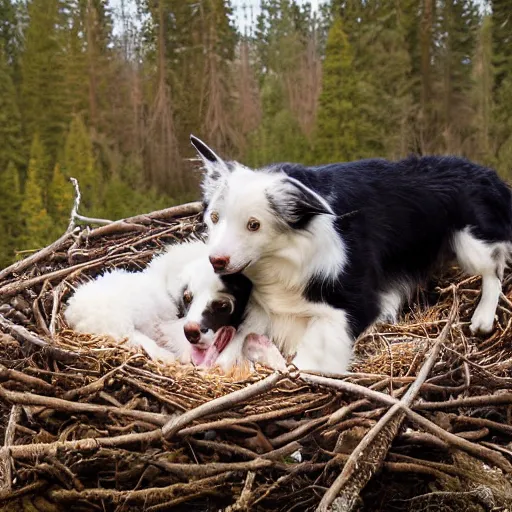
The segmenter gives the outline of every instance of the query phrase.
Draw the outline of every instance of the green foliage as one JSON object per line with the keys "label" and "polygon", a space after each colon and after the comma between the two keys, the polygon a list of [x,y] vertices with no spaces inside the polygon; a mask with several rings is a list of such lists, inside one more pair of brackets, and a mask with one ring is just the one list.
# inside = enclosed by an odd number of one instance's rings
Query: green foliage
{"label": "green foliage", "polygon": [[369,155],[370,145],[370,140],[373,128],[369,121],[367,97],[367,87],[363,80],[363,76],[355,69],[354,63],[353,50],[343,29],[342,18],[337,16],[330,29],[327,40],[326,53],[323,69],[323,84],[319,107],[315,147],[317,158],[323,162],[345,161],[360,158]]}
{"label": "green foliage", "polygon": [[0,151],[0,170],[5,169],[10,161],[20,167],[25,163],[24,160],[21,133],[21,118],[17,103],[16,92],[5,57],[5,55],[0,46]]}
{"label": "green foliage", "polygon": [[101,203],[100,192],[102,188],[102,184],[101,173],[96,165],[92,145],[88,131],[80,116],[75,116],[71,123],[64,150],[64,154],[62,162],[62,172],[66,178],[72,177],[76,178],[79,183],[82,196],[81,208],[83,213],[93,214]]}
{"label": "green foliage", "polygon": [[119,177],[114,176],[110,179],[105,188],[103,207],[99,211],[99,215],[103,218],[114,220],[125,218],[135,214],[149,212],[171,206],[171,202],[166,198],[161,197],[153,190],[137,190],[131,187]]}
{"label": "green foliage", "polygon": [[19,238],[18,248],[24,250],[32,250],[42,248],[51,240],[52,228],[52,222],[43,203],[42,192],[38,178],[41,154],[37,144],[33,144],[29,162],[20,215],[21,219],[22,232]]}
{"label": "green foliage", "polygon": [[70,181],[66,179],[60,168],[58,163],[53,170],[53,178],[49,190],[48,212],[53,222],[54,230],[53,228],[54,238],[56,238],[62,234],[67,227],[74,198],[73,187]]}
{"label": "green foliage", "polygon": [[27,136],[30,141],[35,133],[39,133],[53,163],[69,120],[68,101],[65,86],[64,48],[63,41],[66,31],[62,30],[66,24],[66,12],[64,8],[64,3],[60,0],[29,0],[28,5],[28,24],[24,36],[24,46],[21,58],[21,107]]}
{"label": "green foliage", "polygon": [[0,245],[0,268],[3,268],[11,263],[14,258],[14,254],[20,232],[20,214],[21,198],[18,172],[13,162],[9,162],[7,168],[0,172],[0,238],[3,242]]}

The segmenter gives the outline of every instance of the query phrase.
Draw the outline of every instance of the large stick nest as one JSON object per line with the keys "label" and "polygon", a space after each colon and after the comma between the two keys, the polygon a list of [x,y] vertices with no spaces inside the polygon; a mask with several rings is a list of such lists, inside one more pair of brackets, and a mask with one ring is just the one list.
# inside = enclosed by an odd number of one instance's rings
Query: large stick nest
{"label": "large stick nest", "polygon": [[512,504],[512,374],[512,301],[512,276],[506,279],[495,332],[485,339],[470,337],[467,323],[479,298],[480,282],[477,278],[466,279],[455,268],[437,280],[430,293],[430,306],[424,305],[421,294],[397,325],[377,325],[356,342],[357,361],[350,376],[315,376],[294,370],[281,374],[260,367],[253,375],[206,373],[187,366],[166,366],[150,361],[142,352],[100,336],[80,335],[66,328],[61,311],[74,286],[108,267],[142,268],[161,247],[201,233],[200,206],[194,203],[90,229],[71,229],[53,245],[0,273],[0,377],[1,437],[5,441],[0,453],[0,509],[12,511],[153,510],[266,510],[467,511],[511,510]]}

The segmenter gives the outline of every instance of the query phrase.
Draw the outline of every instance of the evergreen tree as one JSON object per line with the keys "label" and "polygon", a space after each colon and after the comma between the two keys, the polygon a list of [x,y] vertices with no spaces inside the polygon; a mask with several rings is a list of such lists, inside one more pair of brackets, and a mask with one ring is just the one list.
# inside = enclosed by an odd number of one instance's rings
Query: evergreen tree
{"label": "evergreen tree", "polygon": [[48,193],[52,177],[52,173],[50,161],[46,151],[46,149],[42,143],[38,133],[36,133],[33,138],[30,150],[30,160],[34,177],[37,183],[43,203],[44,208],[47,209],[49,196]]}
{"label": "evergreen tree", "polygon": [[81,207],[83,212],[92,214],[101,203],[101,174],[95,162],[92,144],[88,131],[80,116],[75,116],[71,122],[69,132],[66,141],[62,163],[62,173],[66,178],[73,177],[78,180],[82,195],[82,202]]}
{"label": "evergreen tree", "polygon": [[472,120],[471,124],[475,134],[467,141],[472,147],[465,148],[467,152],[471,150],[477,159],[483,162],[492,163],[493,152],[491,138],[493,103],[493,78],[492,55],[492,24],[490,16],[485,16],[479,31],[477,45],[474,60],[472,83],[472,101],[473,105]]}
{"label": "evergreen tree", "polygon": [[60,169],[60,165],[57,163],[54,169],[53,176],[49,192],[49,201],[48,212],[53,222],[54,228],[54,238],[56,238],[64,232],[68,224],[70,214],[73,204],[74,196],[73,191],[73,187],[70,181],[66,179]]}
{"label": "evergreen tree", "polygon": [[21,132],[21,119],[17,103],[16,92],[5,59],[5,54],[0,47],[0,152],[0,170],[6,169],[9,162],[21,167],[24,163]]}
{"label": "evergreen tree", "polygon": [[512,77],[512,0],[491,0],[492,14],[493,63],[495,68],[495,92],[497,92],[505,79]]}
{"label": "evergreen tree", "polygon": [[0,0],[0,53],[3,52],[5,60],[8,64],[11,78],[15,83],[19,80],[18,72],[18,67],[19,53],[21,44],[20,37],[20,33],[18,29],[20,4],[12,0]]}
{"label": "evergreen tree", "polygon": [[38,249],[47,245],[51,238],[52,226],[52,222],[44,206],[41,189],[39,185],[38,174],[40,157],[37,150],[37,145],[33,144],[28,168],[20,214],[22,228],[18,244],[20,249],[27,250]]}
{"label": "evergreen tree", "polygon": [[0,245],[0,268],[4,268],[14,261],[14,255],[20,233],[20,214],[21,198],[18,172],[13,162],[9,162],[7,167],[0,175],[0,238],[2,242]]}
{"label": "evergreen tree", "polygon": [[320,98],[315,145],[315,151],[317,158],[323,162],[330,162],[351,160],[371,155],[368,142],[372,137],[373,128],[368,121],[368,116],[366,111],[365,84],[361,75],[355,70],[353,51],[343,28],[342,18],[337,15],[330,29],[327,40],[323,74],[323,86]]}
{"label": "evergreen tree", "polygon": [[64,48],[63,41],[67,28],[66,12],[62,0],[30,0],[28,4],[28,25],[25,32],[24,48],[21,57],[21,73],[22,77],[21,92],[21,107],[27,139],[31,140],[35,133],[39,134],[52,162],[54,161],[69,119],[68,99],[64,69]]}

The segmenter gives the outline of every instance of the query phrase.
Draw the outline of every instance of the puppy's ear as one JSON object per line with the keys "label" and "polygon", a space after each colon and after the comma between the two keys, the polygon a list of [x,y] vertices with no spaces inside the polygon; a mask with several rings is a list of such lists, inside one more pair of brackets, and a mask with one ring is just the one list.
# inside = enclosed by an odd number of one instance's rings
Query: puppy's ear
{"label": "puppy's ear", "polygon": [[334,212],[326,200],[314,191],[299,181],[287,176],[275,190],[267,192],[268,199],[273,210],[291,227],[295,229],[304,229],[312,218],[318,215],[334,215]]}
{"label": "puppy's ear", "polygon": [[197,151],[203,162],[205,171],[202,184],[203,193],[203,197],[206,202],[208,202],[224,177],[228,175],[230,171],[228,165],[210,148],[202,141],[193,135],[190,135],[190,140],[192,144]]}

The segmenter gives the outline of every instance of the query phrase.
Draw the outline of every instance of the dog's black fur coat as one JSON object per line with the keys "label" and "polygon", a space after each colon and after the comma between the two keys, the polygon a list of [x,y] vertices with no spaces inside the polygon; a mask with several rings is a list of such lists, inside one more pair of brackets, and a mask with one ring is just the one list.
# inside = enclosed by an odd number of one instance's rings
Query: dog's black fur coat
{"label": "dog's black fur coat", "polygon": [[[327,201],[336,215],[335,228],[344,243],[348,254],[347,263],[341,274],[329,282],[318,276],[311,279],[306,289],[306,298],[314,302],[326,302],[347,312],[353,336],[357,336],[375,320],[379,313],[379,296],[395,283],[405,280],[410,284],[421,282],[441,258],[449,256],[451,237],[457,232],[469,226],[474,237],[486,242],[512,242],[512,198],[510,188],[492,171],[461,158],[428,156],[424,157],[410,157],[396,162],[374,159],[312,167],[286,163],[273,165],[266,170],[279,170],[310,188]],[[289,224],[292,229],[313,229],[310,221],[317,213],[305,202],[303,212],[294,211],[294,222]],[[296,209],[300,210],[301,205],[299,201],[294,203]]]}

